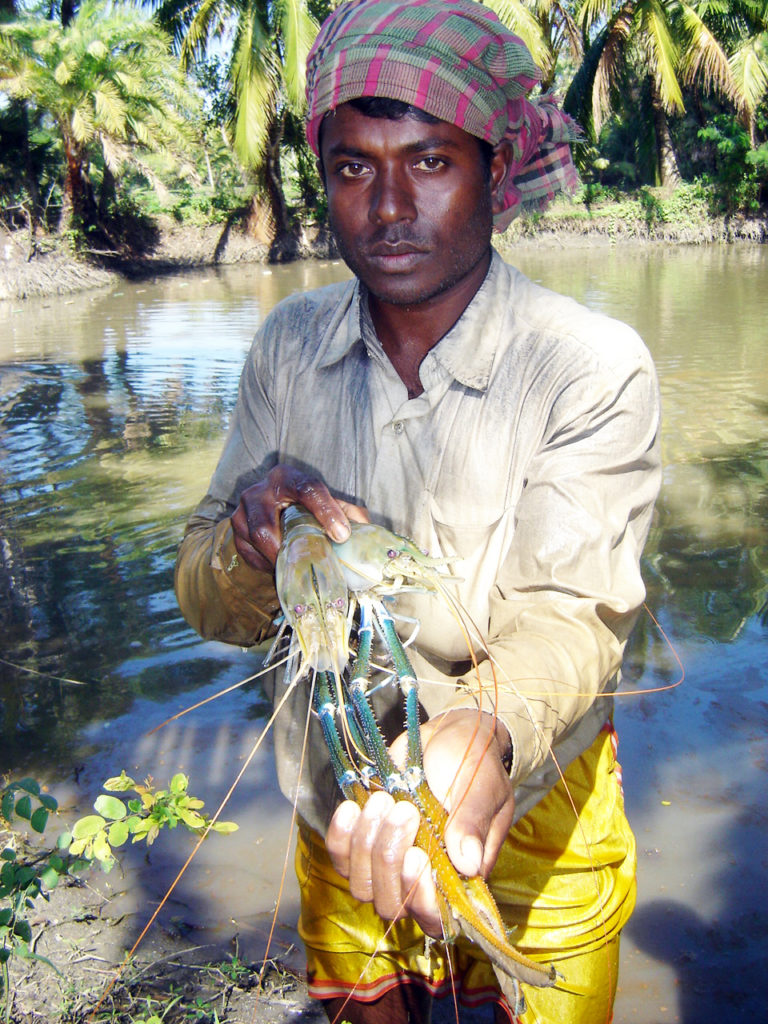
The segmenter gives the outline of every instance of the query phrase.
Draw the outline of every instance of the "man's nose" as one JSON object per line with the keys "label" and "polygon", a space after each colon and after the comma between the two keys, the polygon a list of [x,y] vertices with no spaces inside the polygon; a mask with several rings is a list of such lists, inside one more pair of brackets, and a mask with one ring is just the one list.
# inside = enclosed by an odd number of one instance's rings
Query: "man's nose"
{"label": "man's nose", "polygon": [[414,220],[416,216],[416,208],[411,186],[406,176],[401,170],[393,169],[379,170],[371,198],[369,216],[373,223],[394,223],[403,220]]}

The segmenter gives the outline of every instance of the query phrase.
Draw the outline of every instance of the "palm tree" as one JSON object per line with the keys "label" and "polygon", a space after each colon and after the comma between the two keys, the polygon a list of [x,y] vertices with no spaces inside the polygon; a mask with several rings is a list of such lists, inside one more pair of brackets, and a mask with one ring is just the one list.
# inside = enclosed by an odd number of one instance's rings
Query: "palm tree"
{"label": "palm tree", "polygon": [[[306,60],[319,25],[310,12],[307,0],[159,0],[147,0],[155,8],[159,24],[172,32],[185,69],[208,52],[215,41],[229,46],[229,77],[234,113],[231,129],[234,152],[242,165],[252,173],[266,194],[274,232],[270,258],[274,260],[289,259],[298,255],[298,238],[290,217],[283,190],[280,156],[280,149],[288,113],[300,114],[304,111]],[[314,5],[322,11],[328,4]]]}
{"label": "palm tree", "polygon": [[603,123],[610,112],[621,103],[620,83],[622,75],[630,66],[641,81],[645,78],[649,91],[655,140],[657,181],[663,185],[673,185],[681,180],[668,124],[668,115],[684,112],[682,86],[695,85],[708,91],[713,89],[728,97],[734,96],[734,81],[726,52],[709,29],[695,6],[678,0],[585,0],[579,11],[579,17],[585,36],[590,42],[583,61],[567,93],[565,105],[595,140],[598,136]]}
{"label": "palm tree", "polygon": [[4,25],[0,43],[0,90],[43,111],[53,120],[62,141],[66,164],[60,230],[65,230],[73,223],[85,227],[97,222],[97,211],[89,176],[89,162],[96,151],[101,150],[108,172],[117,176],[125,162],[140,160],[139,151],[160,151],[181,156],[191,141],[190,116],[195,107],[185,79],[170,51],[168,38],[155,25],[130,10],[107,7],[102,0],[86,0],[66,28],[58,22],[26,16]]}
{"label": "palm tree", "polygon": [[757,145],[755,116],[758,106],[768,92],[768,0],[731,0],[727,3],[722,0],[698,0],[696,10],[706,28],[719,40],[727,54],[731,80],[729,97],[749,135],[751,148],[755,149]]}

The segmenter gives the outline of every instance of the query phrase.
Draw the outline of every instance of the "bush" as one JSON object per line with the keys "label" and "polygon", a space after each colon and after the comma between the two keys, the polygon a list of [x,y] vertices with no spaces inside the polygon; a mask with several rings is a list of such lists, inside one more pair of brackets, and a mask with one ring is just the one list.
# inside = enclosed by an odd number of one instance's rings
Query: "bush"
{"label": "bush", "polygon": [[763,144],[758,150],[752,150],[748,133],[732,114],[719,114],[697,134],[701,141],[710,144],[714,153],[714,169],[703,176],[703,181],[711,185],[713,190],[713,213],[730,214],[739,211],[753,213],[759,210],[768,187],[768,144]]}

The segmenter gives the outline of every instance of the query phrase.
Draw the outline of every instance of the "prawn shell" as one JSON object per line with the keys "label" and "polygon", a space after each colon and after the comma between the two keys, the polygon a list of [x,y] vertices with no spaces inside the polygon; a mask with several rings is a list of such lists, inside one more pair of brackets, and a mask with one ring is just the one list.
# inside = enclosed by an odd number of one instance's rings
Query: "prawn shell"
{"label": "prawn shell", "polygon": [[329,541],[314,519],[308,515],[295,515],[285,526],[284,539],[279,551],[275,568],[276,590],[285,619],[296,635],[306,664],[319,671],[341,671],[349,659],[348,591],[343,573]]}
{"label": "prawn shell", "polygon": [[360,593],[390,584],[394,576],[402,576],[411,580],[420,580],[428,585],[431,577],[438,577],[437,569],[446,564],[446,560],[431,558],[422,552],[412,541],[376,524],[350,522],[351,531],[349,539],[341,544],[333,542],[332,546],[341,564],[349,591]]}

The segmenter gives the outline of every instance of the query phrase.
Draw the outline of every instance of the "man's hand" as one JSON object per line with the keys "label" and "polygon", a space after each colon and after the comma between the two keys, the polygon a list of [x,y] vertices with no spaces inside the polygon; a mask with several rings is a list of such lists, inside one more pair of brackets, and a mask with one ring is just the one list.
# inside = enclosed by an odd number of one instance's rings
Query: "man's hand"
{"label": "man's hand", "polygon": [[[514,791],[502,761],[509,751],[508,731],[489,714],[470,710],[454,710],[422,725],[425,770],[429,786],[451,814],[444,838],[447,853],[457,870],[466,875],[489,875],[513,820]],[[336,869],[349,880],[351,895],[363,902],[372,902],[381,918],[395,919],[412,915],[426,933],[442,939],[443,935],[430,865],[425,852],[413,846],[420,817],[414,805],[380,792],[372,795],[363,809],[348,800],[335,811],[325,842]],[[390,749],[397,763],[403,764],[407,740],[402,734]]]}
{"label": "man's hand", "polygon": [[332,540],[342,542],[349,538],[349,521],[368,522],[367,512],[360,507],[334,498],[320,478],[311,477],[291,466],[278,465],[262,480],[241,493],[238,507],[231,518],[236,550],[245,563],[256,569],[269,571],[273,569],[281,541],[280,514],[283,509],[294,504],[301,505],[313,514]]}

